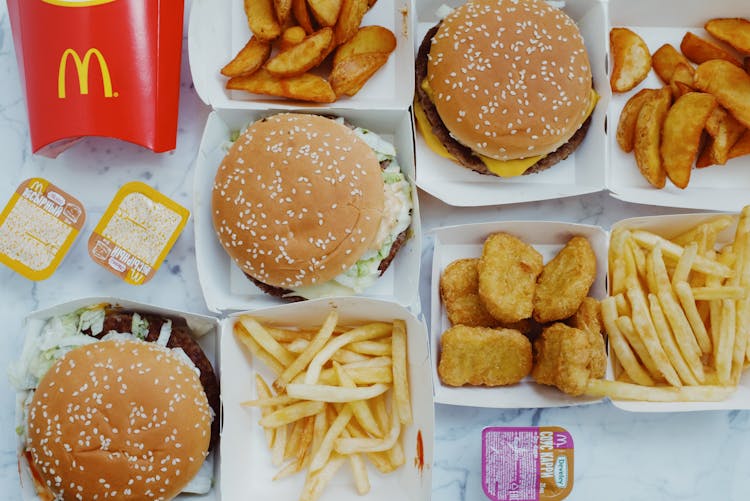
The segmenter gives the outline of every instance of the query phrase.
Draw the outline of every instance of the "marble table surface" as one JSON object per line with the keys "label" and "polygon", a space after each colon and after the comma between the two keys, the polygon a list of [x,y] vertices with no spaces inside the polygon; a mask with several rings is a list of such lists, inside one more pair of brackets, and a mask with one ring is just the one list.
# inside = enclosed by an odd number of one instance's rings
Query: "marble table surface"
{"label": "marble table surface", "polygon": [[[495,410],[436,405],[435,451],[432,500],[444,501],[484,499],[480,474],[481,430],[487,426],[522,426],[557,425],[568,429],[575,441],[575,480],[571,500],[748,500],[747,481],[750,471],[750,412],[740,411],[673,414],[638,414],[622,411],[606,403],[570,408]],[[5,1],[0,6],[0,201],[4,204],[21,181],[36,174],[56,182],[86,201],[90,223],[97,221],[117,188],[129,180],[143,180],[190,209],[193,163],[209,108],[199,100],[192,85],[186,60],[183,56],[178,143],[174,152],[158,155],[135,146],[108,139],[88,139],[51,161],[31,155],[25,104],[17,69]],[[192,224],[187,227],[154,280],[142,287],[130,287],[89,260],[82,237],[53,278],[35,284],[0,266],[0,368],[5,368],[21,352],[23,316],[34,310],[83,296],[110,295],[198,313],[208,313],[199,288],[194,252]],[[420,191],[424,238],[421,290],[423,311],[428,311],[432,246],[428,230],[442,225],[501,220],[557,220],[609,226],[618,219],[642,215],[678,213],[673,209],[625,204],[602,193],[559,200],[485,208],[453,208]],[[20,499],[16,464],[13,391],[7,383],[0,383],[0,499]]]}

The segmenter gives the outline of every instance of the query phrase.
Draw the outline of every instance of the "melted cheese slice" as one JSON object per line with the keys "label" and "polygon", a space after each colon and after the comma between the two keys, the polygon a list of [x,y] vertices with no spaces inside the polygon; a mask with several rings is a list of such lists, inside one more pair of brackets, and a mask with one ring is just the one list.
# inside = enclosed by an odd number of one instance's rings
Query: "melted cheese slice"
{"label": "melted cheese slice", "polygon": [[[501,177],[515,177],[521,175],[529,168],[534,165],[546,155],[537,156],[505,161],[495,159],[476,153],[474,153],[487,167],[494,174]],[[425,141],[428,147],[437,154],[456,162],[455,156],[451,155],[440,140],[432,133],[431,126],[424,111],[416,99],[413,104],[417,126]],[[593,111],[599,98],[598,94],[591,88],[591,97],[589,106],[584,122],[588,118]],[[432,93],[426,78],[421,85],[422,89],[432,98]]]}

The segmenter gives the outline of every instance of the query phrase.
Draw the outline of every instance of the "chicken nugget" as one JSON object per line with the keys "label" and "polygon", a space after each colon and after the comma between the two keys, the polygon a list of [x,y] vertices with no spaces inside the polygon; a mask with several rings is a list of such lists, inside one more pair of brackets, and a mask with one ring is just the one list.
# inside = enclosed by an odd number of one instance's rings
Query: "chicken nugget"
{"label": "chicken nugget", "polygon": [[588,336],[584,331],[566,325],[562,323],[554,323],[544,329],[540,337],[534,342],[535,362],[531,375],[536,382],[547,385],[555,386],[563,392],[576,397],[584,393],[591,375],[591,353]]}
{"label": "chicken nugget", "polygon": [[530,341],[520,332],[512,329],[493,329],[480,327],[454,326],[443,333],[441,340],[441,350],[438,368],[438,375],[443,383],[450,386],[474,385],[497,386],[515,384],[522,380],[532,370],[532,349]]}
{"label": "chicken nugget", "polygon": [[478,275],[477,266],[479,258],[472,259],[461,259],[451,262],[443,271],[440,281],[440,295],[445,306],[448,318],[452,325],[459,325],[492,327],[498,322],[487,312],[478,295]]}
{"label": "chicken nugget", "polygon": [[493,317],[503,323],[512,323],[529,318],[533,310],[533,301],[537,278],[542,271],[544,258],[534,248],[516,237],[505,233],[496,233],[488,237],[484,243],[482,255],[478,263],[479,279],[479,295],[486,308]]}
{"label": "chicken nugget", "polygon": [[555,321],[567,318],[575,313],[586,296],[596,277],[596,257],[587,239],[583,237],[573,237],[559,253],[545,265],[538,280],[533,303],[533,313],[534,319],[541,323]]}
{"label": "chicken nugget", "polygon": [[586,297],[575,314],[565,322],[570,326],[582,330],[587,333],[589,341],[591,354],[591,378],[601,378],[605,376],[607,359],[603,325],[601,317],[601,311],[600,302],[595,299],[590,297]]}

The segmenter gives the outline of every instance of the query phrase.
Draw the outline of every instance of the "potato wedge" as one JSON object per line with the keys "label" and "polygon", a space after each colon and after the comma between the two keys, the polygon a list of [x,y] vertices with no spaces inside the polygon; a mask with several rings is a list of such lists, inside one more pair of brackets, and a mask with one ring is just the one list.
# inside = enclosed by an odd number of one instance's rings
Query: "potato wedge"
{"label": "potato wedge", "polygon": [[645,79],[652,66],[651,55],[646,44],[640,36],[626,28],[612,28],[609,35],[613,59],[613,66],[610,79],[611,87],[614,92],[625,92],[633,88]]}
{"label": "potato wedge", "polygon": [[621,112],[616,133],[616,139],[618,144],[623,151],[629,152],[633,151],[634,145],[634,138],[636,121],[639,113],[645,101],[658,92],[656,89],[642,89],[628,100]]}
{"label": "potato wedge", "polygon": [[712,60],[701,64],[695,72],[695,87],[700,90],[714,95],[720,104],[742,124],[746,127],[750,127],[750,75],[741,69],[724,60]]}
{"label": "potato wedge", "polygon": [[732,46],[737,50],[746,54],[750,54],[750,20],[739,18],[717,18],[707,22],[704,27],[714,37]]}
{"label": "potato wedge", "polygon": [[389,54],[395,50],[397,43],[395,35],[389,30],[381,26],[372,25],[359,28],[355,35],[347,42],[338,47],[334,56],[333,63],[334,67],[346,58],[353,55],[367,53],[377,52]]}
{"label": "potato wedge", "polygon": [[308,35],[315,32],[308,8],[306,0],[292,0],[292,5],[291,9],[294,16],[298,23],[305,31]]}
{"label": "potato wedge", "polygon": [[706,61],[714,59],[722,59],[730,62],[738,66],[741,66],[740,62],[730,53],[721,47],[688,31],[684,36],[681,42],[680,48],[683,54],[691,61],[697,64],[700,64]]}
{"label": "potato wedge", "polygon": [[265,66],[266,70],[272,75],[279,78],[286,78],[300,75],[305,73],[322,62],[329,53],[332,48],[333,32],[331,28],[326,27],[305,38],[302,42],[286,50],[281,52],[267,62]]}
{"label": "potato wedge", "polygon": [[252,36],[248,42],[238,53],[233,60],[221,69],[221,73],[225,76],[232,77],[251,74],[260,68],[266,61],[270,55],[271,51],[271,44],[256,37]]}
{"label": "potato wedge", "polygon": [[307,73],[302,75],[282,80],[283,95],[288,98],[320,103],[329,103],[335,101],[336,95],[327,81],[321,77]]}
{"label": "potato wedge", "polygon": [[300,26],[294,26],[284,30],[280,38],[280,43],[279,47],[281,51],[285,51],[297,45],[303,41],[307,35],[304,29]]}
{"label": "potato wedge", "polygon": [[750,155],[750,129],[747,129],[740,138],[734,145],[730,150],[728,157],[730,159],[746,155]]}
{"label": "potato wedge", "polygon": [[749,74],[750,74],[750,57],[745,57],[743,61],[743,66],[745,71]]}
{"label": "potato wedge", "polygon": [[346,42],[354,36],[360,26],[362,19],[368,8],[368,0],[343,0],[339,16],[335,26],[335,39],[337,46]]}
{"label": "potato wedge", "polygon": [[712,137],[705,149],[709,152],[710,165],[724,165],[729,158],[729,151],[742,135],[746,128],[720,106],[717,106],[714,110],[706,123],[705,130]]}
{"label": "potato wedge", "polygon": [[273,0],[244,0],[244,9],[247,16],[248,26],[258,40],[269,41],[276,39],[281,33],[281,27],[276,17]]}
{"label": "potato wedge", "polygon": [[292,4],[292,0],[273,0],[276,17],[279,23],[283,26],[287,21],[289,17],[291,10]]}
{"label": "potato wedge", "polygon": [[308,4],[315,18],[322,27],[331,27],[335,25],[340,12],[343,0],[308,0]]}
{"label": "potato wedge", "polygon": [[669,88],[662,88],[649,97],[643,104],[636,120],[634,139],[635,158],[641,172],[648,182],[656,188],[663,188],[666,183],[666,173],[661,161],[660,148],[661,130],[671,103],[671,92]]}
{"label": "potato wedge", "polygon": [[226,88],[232,90],[241,90],[257,94],[262,94],[283,97],[283,89],[281,85],[281,80],[274,77],[263,68],[249,75],[245,75],[231,78],[226,82]]}
{"label": "potato wedge", "polygon": [[717,105],[716,100],[712,95],[698,92],[690,92],[679,98],[668,111],[662,130],[662,135],[660,149],[663,165],[668,177],[677,187],[683,189],[688,186],[693,163],[697,156],[702,132],[709,117]]}
{"label": "potato wedge", "polygon": [[683,63],[679,63],[675,68],[669,83],[674,99],[681,97],[685,93],[693,91],[693,69]]}
{"label": "potato wedge", "polygon": [[694,71],[693,67],[685,56],[678,51],[670,44],[665,44],[652,54],[652,66],[659,77],[665,84],[669,84],[676,68],[680,63],[684,63],[693,74]]}
{"label": "potato wedge", "polygon": [[373,74],[387,62],[389,54],[385,53],[373,52],[375,53],[356,54],[345,59],[333,68],[330,78],[330,82],[333,89],[337,96],[345,94],[351,96],[356,94]]}

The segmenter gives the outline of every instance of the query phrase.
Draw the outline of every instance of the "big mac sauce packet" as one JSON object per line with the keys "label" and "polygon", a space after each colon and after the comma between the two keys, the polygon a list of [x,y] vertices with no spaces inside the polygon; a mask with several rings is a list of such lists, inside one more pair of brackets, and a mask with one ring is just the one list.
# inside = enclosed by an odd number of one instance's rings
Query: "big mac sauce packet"
{"label": "big mac sauce packet", "polygon": [[482,487],[487,497],[493,501],[558,501],[567,497],[572,489],[574,476],[573,471],[573,455],[574,449],[572,436],[561,427],[487,427],[482,430]]}
{"label": "big mac sauce packet", "polygon": [[33,152],[54,157],[80,137],[87,136],[113,137],[138,144],[158,152],[175,149],[176,141],[184,0],[7,0],[20,76],[25,90]]}

